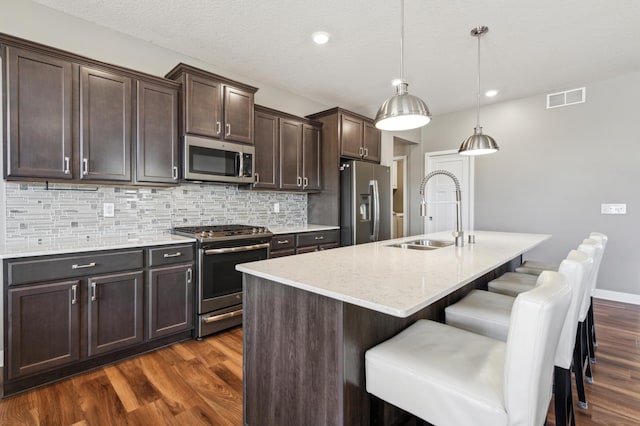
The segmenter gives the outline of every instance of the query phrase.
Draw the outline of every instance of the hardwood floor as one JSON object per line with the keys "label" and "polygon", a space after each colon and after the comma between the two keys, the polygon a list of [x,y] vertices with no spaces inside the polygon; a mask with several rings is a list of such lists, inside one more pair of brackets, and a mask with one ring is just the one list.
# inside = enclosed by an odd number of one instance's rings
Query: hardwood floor
{"label": "hardwood floor", "polygon": [[[207,338],[201,342],[190,340],[0,401],[0,425],[8,425],[238,425],[242,425],[242,329],[236,328]],[[640,425],[640,306],[595,300],[595,313],[598,341],[597,362],[594,366],[594,384],[586,384],[589,407],[586,411],[576,407],[576,424],[580,426],[601,425]],[[552,410],[548,418],[548,425],[554,425]]]}

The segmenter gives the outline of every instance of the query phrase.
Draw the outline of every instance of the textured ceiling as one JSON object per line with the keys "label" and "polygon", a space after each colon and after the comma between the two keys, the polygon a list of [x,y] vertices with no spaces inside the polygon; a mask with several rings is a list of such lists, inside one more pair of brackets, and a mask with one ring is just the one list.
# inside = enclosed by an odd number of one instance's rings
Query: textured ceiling
{"label": "textured ceiling", "polygon": [[[34,0],[41,4],[172,50],[203,60],[216,66],[292,92],[331,106],[338,105],[372,117],[385,99],[394,93],[389,81],[399,76],[400,0]],[[482,39],[482,87],[500,89],[500,93],[492,102],[572,88],[640,69],[640,0],[405,0],[405,76],[411,93],[427,101],[433,116],[475,106],[477,41],[469,35],[470,28],[486,24],[491,30]],[[332,37],[328,45],[315,46],[309,35],[318,30],[328,31]]]}

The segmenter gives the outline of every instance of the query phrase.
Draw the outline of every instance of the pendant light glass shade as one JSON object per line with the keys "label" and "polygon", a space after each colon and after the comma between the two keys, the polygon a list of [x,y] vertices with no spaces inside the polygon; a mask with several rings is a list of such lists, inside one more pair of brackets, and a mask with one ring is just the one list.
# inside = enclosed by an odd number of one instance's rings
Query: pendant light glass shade
{"label": "pendant light glass shade", "polygon": [[459,154],[462,155],[472,156],[490,154],[498,151],[499,147],[495,141],[491,136],[483,134],[480,124],[480,37],[488,31],[488,27],[484,26],[480,26],[471,30],[470,34],[478,39],[478,54],[477,58],[478,62],[477,85],[477,123],[474,129],[474,134],[464,140],[459,149]]}
{"label": "pendant light glass shade", "polygon": [[378,110],[375,120],[375,125],[378,129],[390,131],[396,131],[409,130],[424,126],[429,123],[431,119],[431,115],[425,102],[419,98],[408,93],[408,85],[404,80],[404,0],[401,0],[401,29],[400,52],[401,56],[400,65],[400,74],[401,83],[396,86],[396,94],[385,101]]}

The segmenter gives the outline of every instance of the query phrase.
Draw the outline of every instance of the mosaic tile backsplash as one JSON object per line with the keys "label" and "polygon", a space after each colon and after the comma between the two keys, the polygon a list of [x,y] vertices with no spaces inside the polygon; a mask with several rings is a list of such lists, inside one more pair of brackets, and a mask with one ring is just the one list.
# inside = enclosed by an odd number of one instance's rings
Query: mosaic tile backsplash
{"label": "mosaic tile backsplash", "polygon": [[[184,184],[178,187],[166,188],[154,188],[50,184],[47,191],[44,183],[20,183],[6,182],[6,242],[25,241],[30,243],[66,240],[72,241],[99,238],[104,235],[123,237],[167,233],[172,227],[208,224],[227,224],[234,223],[264,226],[305,226],[307,221],[307,195],[302,193],[260,192],[241,189],[234,185]],[[115,217],[103,217],[103,203],[114,203]],[[280,213],[274,213],[274,203],[279,203]]]}

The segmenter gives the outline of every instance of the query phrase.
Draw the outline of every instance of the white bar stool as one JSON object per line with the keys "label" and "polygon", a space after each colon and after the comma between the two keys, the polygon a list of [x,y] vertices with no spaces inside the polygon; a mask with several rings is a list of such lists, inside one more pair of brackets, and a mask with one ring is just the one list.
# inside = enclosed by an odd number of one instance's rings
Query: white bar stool
{"label": "white bar stool", "polygon": [[514,302],[507,343],[432,321],[420,320],[394,337],[368,350],[365,356],[367,391],[372,394],[424,420],[439,426],[473,425],[477,426],[522,425],[538,426],[544,423],[551,395],[554,358],[566,311],[570,304],[571,290],[562,274],[550,271],[540,275],[538,285],[532,290],[518,296]]}

